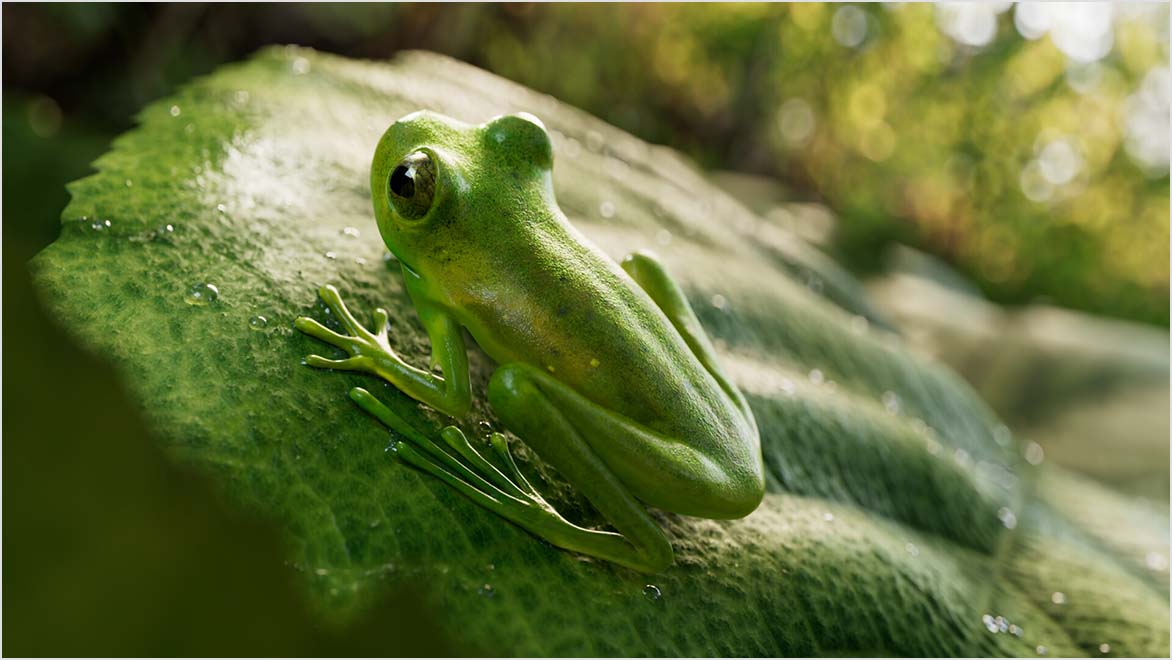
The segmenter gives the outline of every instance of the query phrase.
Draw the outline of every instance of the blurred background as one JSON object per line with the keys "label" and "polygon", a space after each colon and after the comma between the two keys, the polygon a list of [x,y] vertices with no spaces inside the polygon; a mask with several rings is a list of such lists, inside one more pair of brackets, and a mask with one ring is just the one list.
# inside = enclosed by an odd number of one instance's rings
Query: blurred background
{"label": "blurred background", "polygon": [[[140,571],[175,572],[174,556],[197,564],[267,546],[268,532],[244,535],[197,476],[165,478],[166,498],[144,484],[118,483],[152,495],[105,501],[116,460],[146,461],[157,473],[171,475],[105,364],[74,349],[33,303],[24,264],[56,236],[67,182],[81,177],[147,103],[268,43],[294,43],[352,57],[386,59],[407,48],[442,52],[560,98],[644,139],[680,149],[741,201],[817,245],[865,281],[881,310],[916,344],[963,373],[1019,434],[1041,443],[1050,458],[1166,509],[1168,504],[1169,322],[1169,22],[1168,4],[980,3],[956,4],[487,5],[5,4],[3,10],[4,373],[6,393],[4,623],[47,626],[9,605],[38,591],[40,577],[62,574],[40,547],[13,540],[48,537],[76,548],[102,544],[102,524],[88,531],[52,521],[116,511],[129,539],[157,535],[160,548],[130,547],[99,594],[70,603],[35,601],[97,635],[114,635],[126,626],[93,613],[102,598],[141,604],[136,625],[153,630]],[[225,604],[221,582],[190,583],[196,604],[190,616],[227,634],[243,601]],[[11,410],[46,410],[47,389],[85,385],[84,403],[48,424]],[[114,647],[111,653],[208,655],[197,639],[145,638],[141,646]],[[197,548],[174,538],[193,509],[213,520]],[[257,644],[255,653],[286,656],[309,642],[286,640],[291,646]],[[287,587],[255,556],[256,571]],[[273,617],[302,617],[293,605]],[[89,564],[76,566],[77,576],[93,575]],[[123,449],[104,450],[110,437]]]}

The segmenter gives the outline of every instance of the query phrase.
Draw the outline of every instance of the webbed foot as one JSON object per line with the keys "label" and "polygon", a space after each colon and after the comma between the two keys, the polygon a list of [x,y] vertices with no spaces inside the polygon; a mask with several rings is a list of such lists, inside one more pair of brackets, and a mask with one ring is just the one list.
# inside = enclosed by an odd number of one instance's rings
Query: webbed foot
{"label": "webbed foot", "polygon": [[337,318],[349,334],[345,335],[335,332],[314,319],[307,317],[297,317],[293,326],[302,332],[347,352],[351,357],[337,360],[314,354],[306,356],[305,364],[318,368],[375,373],[376,360],[383,358],[398,359],[389,344],[387,334],[388,312],[380,307],[373,312],[374,333],[359,323],[342,300],[338,290],[332,285],[325,285],[319,290],[319,294],[331,313]]}
{"label": "webbed foot", "polygon": [[457,456],[452,455],[401,418],[364,388],[353,388],[350,397],[362,408],[406,439],[395,444],[395,451],[406,462],[440,479],[485,508],[540,535],[532,527],[538,524],[573,525],[566,521],[547,503],[518,469],[504,436],[499,433],[491,433],[490,445],[503,469],[497,467],[469,442],[464,433],[454,425],[441,429],[440,438]]}

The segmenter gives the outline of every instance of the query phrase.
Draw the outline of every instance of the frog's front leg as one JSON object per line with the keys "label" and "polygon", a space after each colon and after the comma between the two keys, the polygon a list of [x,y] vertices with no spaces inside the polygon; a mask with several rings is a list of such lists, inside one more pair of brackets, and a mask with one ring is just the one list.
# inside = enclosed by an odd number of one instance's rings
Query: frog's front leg
{"label": "frog's front leg", "polygon": [[448,314],[428,307],[416,306],[417,311],[431,342],[433,364],[440,368],[442,377],[409,365],[398,356],[389,344],[387,333],[388,313],[380,308],[374,311],[374,333],[359,323],[347,307],[334,286],[328,285],[319,289],[319,295],[349,334],[339,334],[308,317],[298,317],[294,324],[298,330],[346,351],[351,356],[337,361],[314,355],[306,356],[306,364],[320,368],[365,372],[379,376],[410,396],[453,417],[462,417],[471,407],[470,383],[466,352],[460,328]]}

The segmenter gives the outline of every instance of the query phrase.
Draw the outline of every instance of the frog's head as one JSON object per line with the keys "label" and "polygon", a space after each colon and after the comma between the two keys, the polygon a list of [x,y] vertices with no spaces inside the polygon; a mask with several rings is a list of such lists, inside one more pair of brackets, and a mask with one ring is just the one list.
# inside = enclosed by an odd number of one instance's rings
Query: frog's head
{"label": "frog's head", "polygon": [[470,125],[431,111],[418,111],[399,119],[384,133],[375,152],[371,170],[371,192],[379,230],[388,248],[402,261],[414,268],[456,257],[462,249],[491,248],[491,242],[520,221],[530,222],[549,216],[550,209],[555,208],[551,181],[552,147],[547,131],[539,119],[526,113],[500,116],[479,125]]}

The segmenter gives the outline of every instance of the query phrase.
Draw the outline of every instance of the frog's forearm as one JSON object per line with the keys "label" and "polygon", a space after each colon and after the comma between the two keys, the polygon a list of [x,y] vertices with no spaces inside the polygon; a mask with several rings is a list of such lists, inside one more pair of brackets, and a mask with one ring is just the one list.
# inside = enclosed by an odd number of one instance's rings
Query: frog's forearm
{"label": "frog's forearm", "polygon": [[470,383],[466,352],[460,328],[451,317],[443,313],[420,310],[420,316],[432,344],[432,364],[440,369],[443,375],[438,376],[408,364],[386,346],[384,350],[371,350],[371,371],[413,398],[454,417],[461,417],[467,413],[471,404]]}

